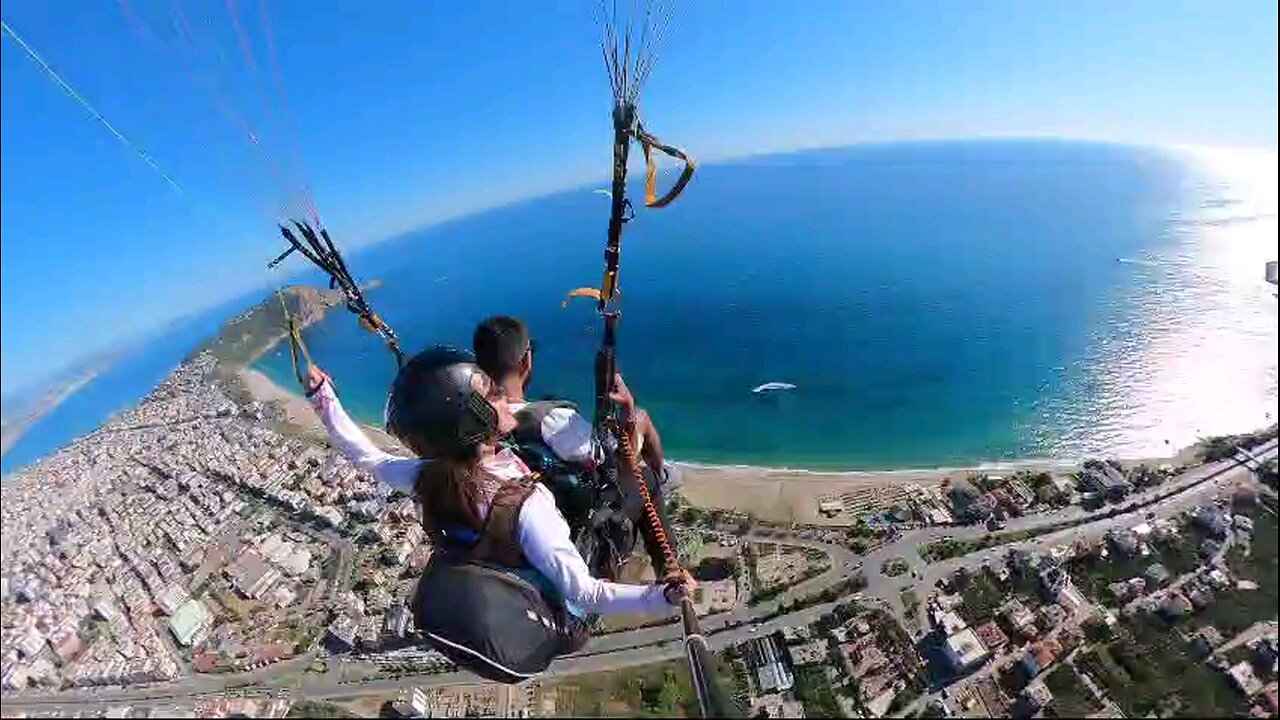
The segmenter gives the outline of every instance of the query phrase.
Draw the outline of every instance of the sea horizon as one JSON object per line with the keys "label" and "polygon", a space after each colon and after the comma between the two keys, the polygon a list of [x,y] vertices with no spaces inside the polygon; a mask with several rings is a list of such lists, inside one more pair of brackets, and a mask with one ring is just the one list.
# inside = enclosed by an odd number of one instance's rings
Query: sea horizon
{"label": "sea horizon", "polygon": [[[1202,435],[1247,431],[1270,424],[1276,397],[1276,302],[1258,260],[1275,249],[1275,186],[1257,188],[1262,172],[1240,168],[1240,150],[1215,155],[1099,141],[1013,140],[883,142],[754,157],[703,167],[680,202],[662,211],[638,210],[623,239],[620,364],[633,389],[661,427],[669,457],[691,464],[824,472],[909,470],[1072,462],[1089,455],[1164,458]],[[568,289],[598,282],[607,206],[589,185],[455,219],[354,252],[348,260],[359,277],[386,283],[368,297],[411,349],[442,341],[467,347],[474,322],[491,313],[525,316],[539,342],[531,397],[552,394],[590,405],[590,363],[600,331],[589,302],[559,309]],[[317,361],[337,377],[344,401],[358,420],[377,425],[394,362],[340,307],[305,333]],[[95,381],[50,413],[72,428],[41,429],[46,416],[2,458],[5,474],[84,434],[142,397],[138,377],[129,390],[79,409],[76,401]],[[281,346],[254,365],[286,390],[297,383]],[[795,382],[797,389],[766,399],[751,396],[750,387],[769,381]]]}

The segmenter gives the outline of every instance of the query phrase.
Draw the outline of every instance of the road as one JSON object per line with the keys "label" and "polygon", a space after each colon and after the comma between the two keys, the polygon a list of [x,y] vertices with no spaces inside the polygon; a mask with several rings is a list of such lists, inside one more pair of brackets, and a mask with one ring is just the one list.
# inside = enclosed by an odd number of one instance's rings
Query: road
{"label": "road", "polygon": [[1221,656],[1238,646],[1251,643],[1263,637],[1276,637],[1278,628],[1277,620],[1270,620],[1256,623],[1243,631],[1213,651],[1213,655]]}
{"label": "road", "polygon": [[[785,543],[821,549],[832,554],[832,568],[798,587],[817,593],[861,569],[869,582],[864,594],[901,613],[900,591],[920,584],[927,589],[962,566],[975,566],[1015,548],[1040,549],[1101,536],[1109,529],[1143,521],[1145,512],[1172,514],[1193,506],[1231,482],[1251,477],[1251,471],[1230,459],[1194,469],[1155,489],[1132,497],[1133,511],[1111,515],[1110,510],[1026,516],[1015,529],[1013,521],[1006,530],[1047,528],[1070,520],[1089,520],[1079,525],[929,565],[918,556],[918,547],[947,535],[962,539],[975,539],[987,534],[985,528],[927,528],[910,531],[899,539],[861,558],[845,548],[812,541],[787,539]],[[5,709],[52,709],[90,705],[154,703],[217,693],[239,686],[253,687],[299,669],[295,662],[285,662],[243,674],[223,676],[195,676],[153,687],[82,689],[49,693],[25,692],[5,697]],[[682,657],[679,625],[668,625],[595,637],[588,652],[559,659],[548,671],[550,677],[605,671]],[[477,681],[474,675],[462,672],[371,681],[341,682],[331,673],[305,678],[295,692],[310,698],[324,699],[394,692],[405,687],[425,687]],[[744,618],[741,612],[728,612],[702,618],[702,629],[715,650],[785,627],[813,623],[837,604],[824,602],[771,619],[727,629],[725,625]],[[883,560],[902,556],[911,567],[911,572],[893,579],[880,571]],[[777,610],[781,597],[751,608],[745,615],[749,622]],[[1262,460],[1276,455],[1275,439],[1253,450]],[[748,539],[778,542],[776,537],[747,535]]]}

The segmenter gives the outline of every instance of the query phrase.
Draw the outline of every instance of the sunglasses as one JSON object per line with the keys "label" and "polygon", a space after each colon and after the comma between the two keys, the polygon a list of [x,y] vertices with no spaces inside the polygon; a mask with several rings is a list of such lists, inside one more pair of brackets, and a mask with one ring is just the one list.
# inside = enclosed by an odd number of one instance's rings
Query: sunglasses
{"label": "sunglasses", "polygon": [[537,343],[535,339],[530,338],[526,348],[526,352],[532,354],[536,352],[537,348]]}

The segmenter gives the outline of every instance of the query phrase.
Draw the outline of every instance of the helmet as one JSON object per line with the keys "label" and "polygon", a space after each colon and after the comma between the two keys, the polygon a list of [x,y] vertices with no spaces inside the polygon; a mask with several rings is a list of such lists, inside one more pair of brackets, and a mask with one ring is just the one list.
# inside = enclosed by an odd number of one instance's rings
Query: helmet
{"label": "helmet", "polygon": [[401,368],[391,387],[384,412],[386,430],[401,440],[421,457],[459,458],[468,456],[482,442],[499,432],[497,413],[487,399],[472,387],[472,377],[481,372],[470,352],[447,346],[436,346],[415,356]]}

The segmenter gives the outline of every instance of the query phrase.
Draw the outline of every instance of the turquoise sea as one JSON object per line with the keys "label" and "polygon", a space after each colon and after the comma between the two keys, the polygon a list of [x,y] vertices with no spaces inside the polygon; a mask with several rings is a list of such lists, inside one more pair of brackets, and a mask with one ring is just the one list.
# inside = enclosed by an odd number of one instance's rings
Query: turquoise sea
{"label": "turquoise sea", "polygon": [[[884,144],[765,157],[703,167],[681,200],[663,211],[638,211],[623,240],[620,364],[629,384],[660,425],[669,456],[684,460],[825,469],[955,465],[1033,457],[1075,458],[1090,452],[1147,457],[1193,441],[1197,435],[1250,429],[1269,422],[1277,403],[1277,299],[1263,279],[1263,264],[1276,254],[1275,154],[1174,151],[1053,140]],[[589,300],[560,307],[568,289],[599,283],[608,201],[592,191],[602,183],[456,220],[373,247],[348,259],[358,275],[384,281],[368,298],[412,350],[438,341],[468,346],[473,323],[494,312],[523,316],[538,342],[532,395],[558,395],[590,404],[592,360],[600,325]],[[336,311],[306,333],[313,355],[335,376],[345,403],[362,419],[377,424],[394,365],[390,355],[345,312]],[[295,384],[284,349],[261,360],[260,369],[287,388]],[[768,380],[795,383],[796,390],[771,397],[754,396],[749,389]]]}

